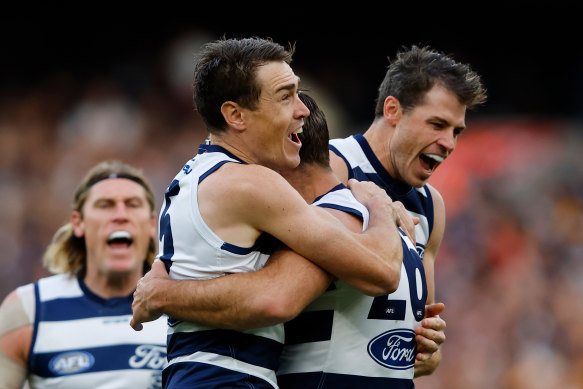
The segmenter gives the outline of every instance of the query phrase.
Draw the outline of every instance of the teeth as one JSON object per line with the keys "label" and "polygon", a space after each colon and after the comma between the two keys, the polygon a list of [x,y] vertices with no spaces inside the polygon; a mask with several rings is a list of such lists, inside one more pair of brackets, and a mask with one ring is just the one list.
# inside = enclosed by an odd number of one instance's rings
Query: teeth
{"label": "teeth", "polygon": [[303,132],[303,127],[300,127],[300,128],[293,132],[293,134],[298,134]]}
{"label": "teeth", "polygon": [[115,231],[108,237],[108,241],[110,241],[116,239],[127,239],[131,240],[132,239],[132,235],[129,232],[125,231]]}
{"label": "teeth", "polygon": [[434,160],[439,163],[443,162],[444,160],[444,158],[438,155],[434,154],[424,154],[428,157]]}

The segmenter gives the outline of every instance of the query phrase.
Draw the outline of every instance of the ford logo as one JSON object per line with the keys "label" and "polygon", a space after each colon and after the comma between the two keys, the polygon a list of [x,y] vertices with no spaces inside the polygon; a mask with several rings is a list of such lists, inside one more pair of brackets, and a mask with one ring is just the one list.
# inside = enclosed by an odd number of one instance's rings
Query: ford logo
{"label": "ford logo", "polygon": [[82,351],[73,351],[59,354],[52,358],[49,363],[49,367],[52,372],[58,375],[74,374],[83,372],[91,368],[94,364],[95,360],[92,354]]}
{"label": "ford logo", "polygon": [[415,332],[410,329],[396,329],[380,334],[371,340],[368,345],[368,352],[372,359],[379,364],[385,367],[398,370],[413,368],[416,354]]}

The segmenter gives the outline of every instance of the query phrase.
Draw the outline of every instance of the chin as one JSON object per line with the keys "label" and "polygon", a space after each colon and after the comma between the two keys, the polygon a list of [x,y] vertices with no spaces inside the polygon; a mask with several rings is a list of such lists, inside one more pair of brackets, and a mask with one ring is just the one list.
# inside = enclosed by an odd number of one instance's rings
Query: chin
{"label": "chin", "polygon": [[425,178],[415,178],[407,180],[406,183],[412,186],[412,187],[419,188],[423,187],[428,182],[429,178],[429,177]]}
{"label": "chin", "polygon": [[108,269],[108,273],[111,275],[127,276],[141,270],[143,268],[141,263],[137,265],[132,261],[117,261],[109,264]]}

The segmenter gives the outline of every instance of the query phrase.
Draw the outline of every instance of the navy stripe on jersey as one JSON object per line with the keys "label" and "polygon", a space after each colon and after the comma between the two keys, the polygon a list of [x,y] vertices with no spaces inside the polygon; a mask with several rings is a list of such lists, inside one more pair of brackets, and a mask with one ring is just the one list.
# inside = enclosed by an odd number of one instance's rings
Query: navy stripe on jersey
{"label": "navy stripe on jersey", "polygon": [[374,299],[370,310],[367,319],[388,320],[404,320],[406,313],[406,300],[396,300],[384,299],[379,297]]}
{"label": "navy stripe on jersey", "polygon": [[321,310],[319,311],[313,311],[303,312],[292,320],[284,324],[285,332],[285,344],[288,345],[311,342],[325,341],[331,339],[332,327],[332,323],[334,315],[334,310]]}
{"label": "navy stripe on jersey", "polygon": [[[133,344],[127,344],[125,345],[116,345],[100,347],[46,353],[36,353],[33,364],[31,367],[36,375],[47,378],[86,373],[131,369],[137,368],[129,363],[137,357],[136,349],[144,346]],[[150,346],[150,352],[156,353],[155,359],[156,363],[154,365],[146,363],[141,366],[142,369],[158,370],[162,368],[165,361],[165,349],[161,346],[157,351],[155,346]],[[62,373],[64,369],[68,373]],[[93,334],[88,334],[88,336],[93,336]]]}
{"label": "navy stripe on jersey", "polygon": [[283,348],[283,344],[274,340],[264,337],[231,330],[214,329],[194,332],[179,332],[167,336],[168,346],[168,360],[184,355],[192,354],[199,351],[213,353],[234,358],[244,362],[263,367],[268,369],[275,370],[279,367],[279,356]]}
{"label": "navy stripe on jersey", "polygon": [[358,388],[381,389],[412,389],[415,387],[412,380],[404,379],[388,378],[370,377],[318,372],[313,372],[309,373],[302,373],[282,375],[278,376],[278,385],[280,389],[353,389]]}
{"label": "navy stripe on jersey", "polygon": [[340,183],[341,184],[338,184],[334,187],[325,193],[315,198],[313,202],[311,203],[315,203],[318,201],[322,198],[330,193],[340,190],[344,189],[348,189],[344,184]]}
{"label": "navy stripe on jersey", "polygon": [[30,373],[34,371],[31,366],[34,355],[34,345],[36,344],[40,320],[39,320],[42,304],[40,298],[40,288],[38,282],[34,283],[35,305],[35,312],[36,312],[34,321],[33,326],[33,334],[31,343],[28,351],[27,368]]}
{"label": "navy stripe on jersey", "polygon": [[363,219],[363,216],[361,212],[353,208],[342,206],[336,204],[326,203],[322,203],[320,204],[316,205],[320,207],[334,209],[342,211],[346,213],[352,214],[356,216],[361,220]]}
{"label": "navy stripe on jersey", "polygon": [[[198,183],[200,184],[203,180],[222,166],[227,163],[235,163],[231,161],[221,161],[215,165],[199,177]],[[184,165],[187,166],[189,165]]]}
{"label": "navy stripe on jersey", "polygon": [[168,389],[198,388],[213,389],[241,388],[248,389],[273,389],[273,386],[266,381],[258,377],[213,365],[204,363],[188,362],[181,362],[170,365],[163,370],[162,377],[163,388]]}
{"label": "navy stripe on jersey", "polygon": [[279,240],[271,235],[266,233],[262,233],[256,241],[252,247],[246,248],[238,246],[225,242],[221,247],[222,250],[228,251],[235,254],[241,255],[245,255],[250,253],[254,251],[258,251],[264,254],[271,255],[280,242]]}
{"label": "navy stripe on jersey", "polygon": [[240,162],[240,163],[247,164],[247,163],[236,156],[226,149],[220,146],[216,145],[204,144],[199,144],[198,154],[202,154],[208,152],[217,152],[222,153]]}
{"label": "navy stripe on jersey", "polygon": [[354,139],[358,142],[366,157],[382,180],[390,185],[383,185],[382,187],[386,188],[390,195],[394,200],[394,196],[404,196],[411,191],[415,189],[412,186],[404,182],[394,179],[386,170],[376,156],[368,143],[362,134],[354,134]]}
{"label": "navy stripe on jersey", "polygon": [[350,179],[354,178],[354,175],[353,168],[348,161],[344,155],[334,146],[330,144],[329,145],[329,150],[333,151],[336,155],[343,159],[347,167],[348,173],[348,179]]}
{"label": "navy stripe on jersey", "polygon": [[333,145],[329,145],[329,149],[331,150],[345,161],[348,169],[349,178],[354,178],[360,181],[372,181],[380,187],[384,189],[393,201],[401,201],[407,210],[413,212],[427,216],[429,231],[429,236],[433,228],[434,218],[433,200],[429,189],[426,184],[423,188],[427,198],[419,192],[417,189],[406,183],[395,179],[389,174],[373,152],[370,146],[362,134],[357,134],[352,136],[358,143],[375,172],[366,173],[358,166],[353,167],[348,162],[345,156]]}
{"label": "navy stripe on jersey", "polygon": [[[325,208],[335,209],[351,214],[356,215],[361,220],[363,220],[363,214],[358,210],[354,208],[342,206],[337,204],[331,203],[321,203],[316,205]],[[348,189],[342,182],[327,192],[317,197],[313,202],[314,204],[325,196],[331,193],[339,190]]]}
{"label": "navy stripe on jersey", "polygon": [[[42,305],[37,304],[37,308],[42,315],[43,321],[57,321],[82,319],[96,317],[95,312],[99,312],[101,316],[109,316],[132,315],[131,304],[133,300],[132,295],[125,297],[106,299],[101,298],[90,291],[86,286],[82,280],[79,280],[79,284],[85,295],[69,298],[60,298],[44,302]],[[41,300],[37,296],[37,301]]]}

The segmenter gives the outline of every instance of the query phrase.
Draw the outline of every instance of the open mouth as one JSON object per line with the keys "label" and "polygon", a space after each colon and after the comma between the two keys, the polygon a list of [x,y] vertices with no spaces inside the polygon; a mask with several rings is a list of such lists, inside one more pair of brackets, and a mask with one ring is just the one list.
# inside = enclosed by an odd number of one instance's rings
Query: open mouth
{"label": "open mouth", "polygon": [[420,156],[420,160],[423,168],[428,171],[434,171],[437,167],[437,166],[443,162],[445,158],[441,156],[434,154],[421,154]]}
{"label": "open mouth", "polygon": [[293,142],[301,145],[301,141],[299,138],[298,134],[302,133],[303,132],[303,128],[301,126],[300,128],[289,135],[288,138],[289,139]]}
{"label": "open mouth", "polygon": [[109,235],[107,242],[108,246],[115,248],[127,248],[132,245],[133,241],[133,237],[128,231],[116,231]]}

